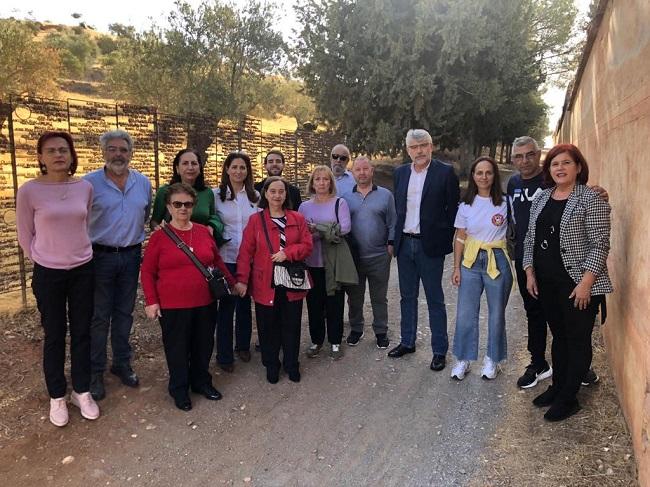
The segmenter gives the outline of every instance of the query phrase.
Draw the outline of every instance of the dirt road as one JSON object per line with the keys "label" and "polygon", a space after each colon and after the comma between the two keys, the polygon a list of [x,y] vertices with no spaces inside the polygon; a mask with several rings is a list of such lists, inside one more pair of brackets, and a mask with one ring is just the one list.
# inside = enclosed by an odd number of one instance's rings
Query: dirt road
{"label": "dirt road", "polygon": [[[325,354],[314,359],[301,358],[302,382],[294,385],[284,374],[277,385],[267,384],[258,353],[249,364],[237,363],[234,375],[215,371],[214,384],[224,395],[224,399],[214,403],[193,395],[194,409],[187,414],[176,409],[166,392],[167,375],[156,323],[137,318],[135,370],[140,374],[142,386],[136,390],[124,387],[107,374],[107,398],[101,402],[102,416],[97,422],[84,421],[72,406],[70,425],[60,430],[47,421],[47,399],[42,382],[38,342],[28,342],[15,334],[2,343],[21,343],[11,357],[2,356],[6,373],[18,373],[24,378],[3,383],[2,409],[4,434],[0,446],[0,484],[9,486],[60,485],[178,485],[345,486],[378,485],[422,486],[494,485],[484,472],[495,439],[508,424],[514,398],[527,408],[534,392],[528,393],[522,402],[514,383],[525,365],[526,354],[511,352],[525,350],[525,329],[520,297],[513,292],[508,312],[508,342],[512,357],[502,374],[492,383],[478,377],[479,363],[461,384],[449,378],[450,367],[439,373],[429,370],[431,355],[424,295],[421,291],[420,322],[416,354],[395,360],[376,348],[371,329],[355,348],[344,346],[344,359],[334,362]],[[389,301],[391,344],[399,341],[399,297],[396,268],[393,264]],[[447,286],[450,343],[453,336],[456,292]],[[304,319],[303,344],[309,343]],[[449,258],[444,281],[449,283]],[[371,317],[368,304],[365,317]]]}

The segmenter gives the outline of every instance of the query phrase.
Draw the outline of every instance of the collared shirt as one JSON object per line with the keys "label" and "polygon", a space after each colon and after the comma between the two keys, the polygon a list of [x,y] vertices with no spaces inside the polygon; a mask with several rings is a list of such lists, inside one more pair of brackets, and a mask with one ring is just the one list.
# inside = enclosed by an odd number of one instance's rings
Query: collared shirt
{"label": "collared shirt", "polygon": [[430,164],[430,162],[422,171],[418,172],[414,169],[414,163],[411,164],[411,173],[408,184],[406,213],[403,233],[420,234],[420,208],[424,184]]}
{"label": "collared shirt", "polygon": [[151,184],[147,177],[133,169],[129,169],[129,174],[123,191],[106,175],[104,167],[88,174],[83,177],[93,185],[94,193],[89,229],[90,236],[92,243],[113,247],[126,247],[140,243],[145,240],[145,224],[149,216],[152,200]]}
{"label": "collared shirt", "polygon": [[236,263],[240,245],[242,240],[243,232],[251,215],[259,211],[257,203],[249,201],[245,188],[243,188],[235,195],[235,199],[231,200],[231,194],[228,188],[226,198],[223,202],[220,196],[220,188],[214,189],[216,214],[217,213],[224,225],[223,238],[230,240],[219,248],[223,262],[231,264]]}
{"label": "collared shirt", "polygon": [[396,218],[394,198],[391,192],[385,188],[373,185],[371,191],[364,195],[358,191],[356,184],[352,191],[343,197],[348,204],[351,216],[351,233],[354,244],[361,258],[371,258],[386,255],[388,245],[393,243]]}
{"label": "collared shirt", "polygon": [[340,178],[335,178],[336,182],[337,196],[341,197],[345,194],[351,192],[356,184],[354,177],[350,171],[346,170],[344,174]]}

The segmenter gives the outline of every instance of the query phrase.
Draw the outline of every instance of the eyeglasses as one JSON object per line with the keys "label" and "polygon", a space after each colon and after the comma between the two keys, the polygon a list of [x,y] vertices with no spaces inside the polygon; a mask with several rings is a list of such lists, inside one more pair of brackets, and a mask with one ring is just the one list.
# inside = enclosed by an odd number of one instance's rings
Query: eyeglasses
{"label": "eyeglasses", "polygon": [[183,207],[187,209],[189,209],[193,208],[195,202],[191,201],[187,201],[183,202],[179,201],[172,201],[171,204],[174,208],[179,209]]}
{"label": "eyeglasses", "polygon": [[54,155],[57,153],[62,155],[66,155],[70,153],[70,151],[68,147],[60,147],[58,148],[49,148],[44,151],[47,155]]}
{"label": "eyeglasses", "polygon": [[528,160],[534,160],[536,157],[538,152],[536,151],[531,151],[525,154],[517,154],[513,156],[512,157],[513,160],[517,161],[521,161],[525,158],[524,157]]}
{"label": "eyeglasses", "polygon": [[331,154],[331,159],[334,160],[339,160],[343,162],[344,162],[348,161],[349,157],[350,156],[345,155],[333,154]]}

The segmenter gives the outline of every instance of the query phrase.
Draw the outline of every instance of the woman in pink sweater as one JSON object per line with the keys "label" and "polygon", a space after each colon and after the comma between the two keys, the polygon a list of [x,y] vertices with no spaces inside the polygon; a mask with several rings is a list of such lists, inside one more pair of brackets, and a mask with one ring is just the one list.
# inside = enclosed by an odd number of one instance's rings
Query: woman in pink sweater
{"label": "woman in pink sweater", "polygon": [[71,374],[73,389],[70,397],[71,403],[79,408],[83,417],[92,421],[100,416],[99,408],[89,393],[90,377],[90,324],[93,312],[93,253],[87,229],[93,194],[92,184],[73,176],[77,167],[77,157],[71,136],[65,132],[46,132],[38,139],[37,152],[41,175],[23,184],[18,190],[16,203],[18,240],[25,254],[33,263],[32,287],[41,317],[41,323],[44,331],[43,366],[46,384],[50,398],[50,421],[60,428],[68,423],[68,413],[66,399],[67,386],[64,371],[66,337],[69,319],[71,342]]}

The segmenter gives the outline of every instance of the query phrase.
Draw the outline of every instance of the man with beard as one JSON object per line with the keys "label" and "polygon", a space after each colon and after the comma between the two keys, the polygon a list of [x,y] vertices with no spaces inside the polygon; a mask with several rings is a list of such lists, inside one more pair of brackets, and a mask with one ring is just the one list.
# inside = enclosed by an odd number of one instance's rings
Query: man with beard
{"label": "man with beard", "polygon": [[[285,165],[285,157],[281,151],[273,149],[267,153],[264,159],[264,166],[267,173],[267,177],[276,176],[282,177],[282,175]],[[292,184],[288,184],[289,192],[288,196],[290,205],[290,209],[297,211],[302,201],[300,191],[298,187]],[[261,193],[266,181],[266,178],[254,185],[256,190]]]}
{"label": "man with beard", "polygon": [[107,344],[109,329],[111,333],[112,363],[110,371],[129,387],[138,387],[139,379],[131,367],[131,347],[129,343],[140,267],[142,244],[145,238],[145,224],[149,215],[152,199],[151,184],[145,176],[129,167],[133,151],[133,141],[129,134],[121,129],[104,133],[100,140],[105,166],[86,175],[94,190],[89,230],[93,248],[93,258],[95,270],[94,311],[91,326],[91,380],[90,391],[95,401],[105,398],[103,378],[107,360]]}

